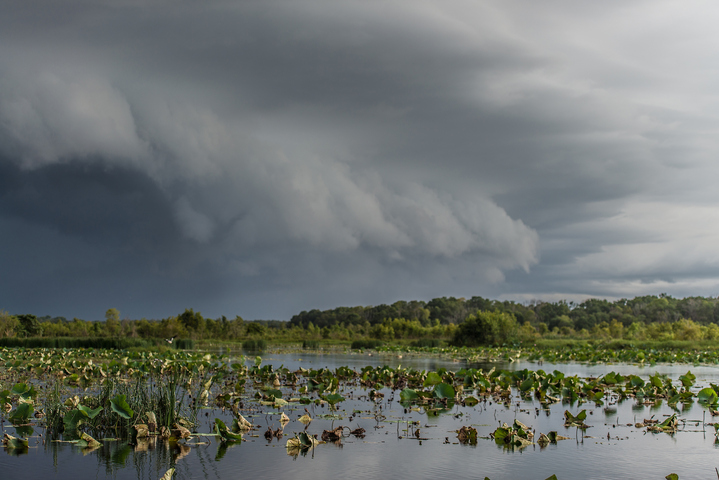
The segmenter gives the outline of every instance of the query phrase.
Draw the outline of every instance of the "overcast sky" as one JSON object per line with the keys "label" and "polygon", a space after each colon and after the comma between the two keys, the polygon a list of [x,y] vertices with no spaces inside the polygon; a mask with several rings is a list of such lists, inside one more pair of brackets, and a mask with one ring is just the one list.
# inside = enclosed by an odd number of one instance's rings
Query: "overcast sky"
{"label": "overcast sky", "polygon": [[284,320],[303,310],[449,296],[580,301],[592,296],[612,299],[665,292],[677,297],[719,295],[719,2],[691,0],[403,1],[214,0],[0,1],[0,308],[10,312],[98,319],[112,306],[129,318],[163,318],[193,308],[205,315]]}

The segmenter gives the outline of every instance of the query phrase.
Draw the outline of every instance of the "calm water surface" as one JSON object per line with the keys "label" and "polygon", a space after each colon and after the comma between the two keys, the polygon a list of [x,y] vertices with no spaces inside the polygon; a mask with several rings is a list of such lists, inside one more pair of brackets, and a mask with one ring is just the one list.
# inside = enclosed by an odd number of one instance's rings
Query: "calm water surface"
{"label": "calm water surface", "polygon": [[[482,402],[473,408],[457,406],[438,416],[405,411],[391,390],[383,390],[385,400],[376,404],[359,398],[369,393],[360,387],[348,387],[341,393],[348,399],[338,405],[343,419],[335,420],[316,418],[328,410],[317,406],[308,407],[314,420],[307,428],[308,433],[320,435],[323,430],[343,426],[366,429],[366,438],[344,437],[340,445],[322,444],[305,455],[289,456],[285,448],[286,440],[306,427],[295,419],[304,413],[304,406],[285,408],[292,421],[284,427],[285,438],[268,442],[262,435],[267,426],[279,427],[279,412],[268,406],[246,417],[263,428],[246,436],[242,443],[224,448],[215,437],[196,438],[187,446],[172,447],[162,441],[132,447],[113,441],[104,441],[101,448],[88,453],[69,443],[45,442],[42,436],[31,438],[29,453],[19,456],[0,453],[0,478],[69,478],[159,479],[169,467],[175,466],[177,479],[282,478],[303,479],[334,478],[373,479],[378,478],[407,479],[439,478],[544,479],[555,473],[559,479],[661,479],[675,471],[681,480],[715,478],[715,467],[719,466],[719,450],[715,445],[711,416],[699,404],[690,405],[680,413],[680,418],[687,421],[677,434],[652,434],[632,426],[635,422],[652,416],[661,420],[673,412],[668,406],[651,407],[638,405],[632,400],[609,406],[554,404],[548,412],[539,409],[539,403],[515,400],[511,407]],[[669,375],[673,380],[690,369],[697,377],[697,384],[719,383],[719,369],[715,367],[663,365],[642,368],[634,365],[535,364],[526,362],[485,365],[459,363],[443,359],[411,356],[352,354],[266,354],[262,363],[291,369],[348,366],[358,369],[368,365],[402,366],[428,370],[457,370],[465,366],[488,368],[559,370],[569,375],[598,376],[611,371],[637,374],[645,378],[656,372]],[[480,438],[476,446],[459,445],[455,433],[462,425],[475,426],[480,437],[487,437],[503,422],[510,424],[516,419],[533,428],[537,435],[554,430],[570,439],[542,448],[535,446],[513,451],[497,446],[492,440]],[[590,428],[585,431],[563,427],[563,413],[566,408],[575,413],[587,408]],[[202,410],[199,432],[212,432],[214,417],[232,418],[218,410]],[[4,431],[12,434],[15,429],[3,424]],[[418,429],[421,440],[411,435]],[[359,410],[351,421],[347,417]]]}

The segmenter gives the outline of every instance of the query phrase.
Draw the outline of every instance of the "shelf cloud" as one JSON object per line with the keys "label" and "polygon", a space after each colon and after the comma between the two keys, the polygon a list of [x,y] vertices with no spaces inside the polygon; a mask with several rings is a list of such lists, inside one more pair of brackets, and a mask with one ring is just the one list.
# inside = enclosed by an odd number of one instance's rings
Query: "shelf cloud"
{"label": "shelf cloud", "polygon": [[0,222],[6,269],[0,288],[0,308],[14,312],[99,318],[111,306],[134,318],[159,318],[193,307],[204,314],[285,319],[300,310],[452,295],[518,299],[616,297],[665,292],[679,296],[717,294],[719,267],[713,254],[717,125],[714,113],[716,74],[709,66],[718,52],[714,24],[719,8],[701,0],[685,3],[633,1],[606,5],[558,0],[540,6],[517,1],[371,2],[283,1],[257,2],[121,1],[106,5],[71,0],[60,5],[47,1],[4,4],[0,26]]}

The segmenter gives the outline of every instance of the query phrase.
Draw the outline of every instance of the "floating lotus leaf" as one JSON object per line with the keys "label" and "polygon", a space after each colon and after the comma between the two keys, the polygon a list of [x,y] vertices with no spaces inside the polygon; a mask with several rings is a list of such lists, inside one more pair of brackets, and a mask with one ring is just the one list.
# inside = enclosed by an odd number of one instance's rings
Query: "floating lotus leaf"
{"label": "floating lotus leaf", "polygon": [[588,425],[585,424],[584,421],[587,415],[586,410],[582,410],[580,413],[575,416],[566,410],[564,414],[565,418],[564,426],[569,427],[573,426],[583,428],[588,428]]}
{"label": "floating lotus leaf", "polygon": [[534,385],[535,381],[534,378],[530,377],[522,382],[519,387],[520,391],[525,392],[531,390]]}
{"label": "floating lotus leaf", "polygon": [[678,423],[675,413],[662,422],[658,424],[647,428],[648,431],[657,433],[660,432],[672,433],[676,431]]}
{"label": "floating lotus leaf", "polygon": [[217,418],[215,420],[215,428],[217,432],[220,436],[223,442],[233,442],[242,441],[242,435],[239,433],[231,432],[225,424],[221,419]]}
{"label": "floating lotus leaf", "polygon": [[602,383],[606,385],[613,385],[617,383],[618,383],[615,372],[609,372],[611,373],[607,373],[601,380],[601,384]]}
{"label": "floating lotus leaf", "polygon": [[18,424],[27,423],[32,415],[34,411],[33,405],[29,403],[20,403],[15,410],[13,410],[7,418],[14,424]]}
{"label": "floating lotus leaf", "polygon": [[713,405],[716,404],[719,397],[714,389],[710,387],[706,387],[697,393],[698,402],[705,404]]}
{"label": "floating lotus leaf", "polygon": [[77,437],[77,430],[79,426],[86,422],[88,417],[86,413],[81,411],[78,408],[66,413],[63,419],[64,427],[64,431],[66,435],[73,437]]}
{"label": "floating lotus leaf", "polygon": [[304,414],[306,415],[302,415],[298,420],[300,422],[304,424],[307,424],[311,422],[312,420],[308,414]]}
{"label": "floating lotus leaf", "polygon": [[37,396],[37,392],[32,385],[28,385],[24,383],[19,383],[14,385],[10,392],[13,395],[17,395],[26,400],[33,399]]}
{"label": "floating lotus leaf", "polygon": [[414,389],[406,388],[400,392],[400,401],[404,403],[405,402],[411,402],[417,400],[419,397]]}
{"label": "floating lotus leaf", "polygon": [[313,436],[308,434],[305,432],[300,432],[298,436],[303,447],[307,448],[308,447],[313,447],[321,443],[318,439]]}
{"label": "floating lotus leaf", "polygon": [[469,407],[475,406],[475,405],[479,403],[479,400],[472,396],[469,396],[464,399],[464,404]]}
{"label": "floating lotus leaf", "polygon": [[696,376],[689,371],[685,374],[680,376],[679,379],[684,387],[691,387],[694,383],[696,379]]}
{"label": "floating lotus leaf", "polygon": [[20,451],[27,450],[29,445],[27,439],[19,438],[13,436],[6,433],[5,432],[2,442],[5,448],[9,449],[20,450]]}
{"label": "floating lotus leaf", "polygon": [[444,383],[440,383],[435,385],[434,392],[435,397],[440,398],[454,398],[456,394],[455,389],[451,385]]}
{"label": "floating lotus leaf", "polygon": [[429,372],[427,375],[423,384],[424,387],[437,385],[438,384],[442,383],[442,378],[435,372]]}
{"label": "floating lotus leaf", "polygon": [[266,393],[268,397],[273,397],[276,399],[278,399],[282,397],[282,393],[280,390],[274,389],[267,389],[265,393]]}
{"label": "floating lotus leaf", "polygon": [[322,399],[326,400],[329,404],[333,406],[338,403],[345,400],[345,398],[340,395],[336,393],[332,393],[321,397]]}
{"label": "floating lotus leaf", "polygon": [[80,437],[80,439],[76,445],[83,447],[95,448],[101,446],[101,443],[88,434],[83,432]]}
{"label": "floating lotus leaf", "polygon": [[650,382],[653,386],[657,388],[661,388],[663,387],[663,383],[660,376],[656,374],[649,377]]}
{"label": "floating lotus leaf", "polygon": [[252,424],[240,414],[237,414],[237,418],[234,419],[233,424],[233,431],[237,432],[250,430],[252,428]]}
{"label": "floating lotus leaf", "polygon": [[290,421],[290,418],[283,412],[282,412],[280,420],[280,423],[284,425]]}
{"label": "floating lotus leaf", "polygon": [[570,439],[570,437],[569,437],[558,435],[556,431],[552,431],[548,432],[547,437],[550,441],[552,443],[556,443],[557,441]]}
{"label": "floating lotus leaf", "polygon": [[130,419],[134,414],[133,410],[130,407],[126,400],[126,395],[120,394],[110,399],[111,409],[120,416],[125,419]]}
{"label": "floating lotus leaf", "polygon": [[92,419],[96,417],[103,409],[103,407],[99,407],[96,409],[92,409],[88,407],[86,407],[82,405],[78,405],[77,409],[88,417],[88,418]]}
{"label": "floating lotus leaf", "polygon": [[510,429],[506,426],[504,427],[500,427],[496,429],[493,433],[493,437],[496,443],[499,444],[504,444],[506,439],[509,437],[510,433]]}
{"label": "floating lotus leaf", "polygon": [[32,425],[23,425],[21,426],[17,426],[16,425],[15,430],[18,435],[22,437],[28,437],[34,434],[34,429]]}

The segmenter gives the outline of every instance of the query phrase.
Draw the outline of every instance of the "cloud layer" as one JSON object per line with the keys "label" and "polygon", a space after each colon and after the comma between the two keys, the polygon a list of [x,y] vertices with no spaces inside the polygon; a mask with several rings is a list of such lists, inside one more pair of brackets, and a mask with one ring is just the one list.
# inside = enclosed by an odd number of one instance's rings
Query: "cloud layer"
{"label": "cloud layer", "polygon": [[251,318],[286,318],[303,309],[449,295],[524,298],[632,295],[665,291],[678,295],[715,295],[718,272],[712,245],[716,146],[715,73],[707,67],[717,52],[712,18],[719,13],[711,2],[625,2],[598,7],[595,3],[554,1],[541,6],[518,2],[342,2],[115,2],[111,5],[40,2],[5,5],[0,34],[0,225],[14,233],[0,241],[9,261],[0,308],[95,318],[112,306],[134,317],[164,317],[190,306],[208,315],[239,314]]}

